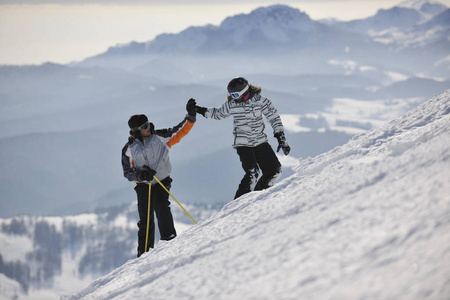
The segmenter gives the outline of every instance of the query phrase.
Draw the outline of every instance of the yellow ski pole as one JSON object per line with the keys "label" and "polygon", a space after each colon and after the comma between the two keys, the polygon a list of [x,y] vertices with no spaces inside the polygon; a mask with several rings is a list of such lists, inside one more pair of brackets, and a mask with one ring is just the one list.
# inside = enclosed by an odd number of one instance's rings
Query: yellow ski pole
{"label": "yellow ski pole", "polygon": [[148,204],[147,222],[146,234],[145,247],[145,252],[148,252],[148,247],[147,249],[148,241],[149,226],[150,212],[150,205],[151,187],[151,182],[149,182],[149,187]]}
{"label": "yellow ski pole", "polygon": [[192,220],[196,225],[197,223],[193,218],[186,210],[176,199],[170,192],[156,177],[157,176],[154,176],[155,180],[162,186],[177,203],[184,211]]}

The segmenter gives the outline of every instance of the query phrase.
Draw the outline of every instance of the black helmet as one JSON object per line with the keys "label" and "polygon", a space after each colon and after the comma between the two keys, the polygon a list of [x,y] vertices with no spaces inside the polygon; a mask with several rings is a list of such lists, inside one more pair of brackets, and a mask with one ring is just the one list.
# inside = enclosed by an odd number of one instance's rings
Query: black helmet
{"label": "black helmet", "polygon": [[248,82],[245,78],[241,77],[236,77],[230,81],[227,87],[227,89],[229,93],[236,92],[240,92],[248,86]]}
{"label": "black helmet", "polygon": [[148,119],[146,115],[142,114],[139,114],[131,116],[128,122],[128,124],[131,130],[136,131],[140,130],[137,128],[147,123],[148,121]]}
{"label": "black helmet", "polygon": [[236,77],[230,81],[227,87],[228,92],[231,98],[235,99],[236,100],[240,99],[244,96],[248,94],[249,90],[249,86],[248,82],[245,78],[241,77]]}
{"label": "black helmet", "polygon": [[150,131],[153,135],[155,131],[154,124],[150,122],[149,123],[147,116],[143,114],[138,114],[130,117],[128,124],[130,128],[132,133],[138,137],[140,137],[140,130],[143,129],[147,129],[149,125]]}

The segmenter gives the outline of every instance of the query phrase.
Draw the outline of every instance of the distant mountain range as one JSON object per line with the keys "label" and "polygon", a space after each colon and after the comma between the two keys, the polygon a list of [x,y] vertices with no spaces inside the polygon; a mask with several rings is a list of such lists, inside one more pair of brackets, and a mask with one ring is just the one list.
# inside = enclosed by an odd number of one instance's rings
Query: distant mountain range
{"label": "distant mountain range", "polygon": [[437,15],[447,9],[447,7],[441,3],[440,3],[436,1],[424,0],[406,0],[398,4],[399,7],[404,7],[414,9],[418,11],[422,14],[423,14],[425,18],[432,18],[432,17]]}
{"label": "distant mountain range", "polygon": [[[126,55],[141,54],[172,53],[187,54],[222,53],[230,51],[255,52],[267,52],[272,50],[286,52],[308,47],[323,46],[339,46],[344,45],[352,47],[352,43],[371,43],[363,36],[355,35],[337,28],[336,24],[349,31],[363,33],[376,32],[393,28],[406,30],[426,22],[435,26],[449,26],[449,20],[445,18],[447,7],[442,4],[422,1],[422,5],[412,4],[408,7],[408,3],[385,10],[379,10],[377,14],[365,19],[346,22],[339,22],[330,26],[313,20],[305,13],[285,5],[277,5],[259,8],[248,14],[242,14],[226,18],[219,26],[210,25],[201,27],[191,27],[177,34],[161,34],[151,41],[142,43],[132,42],[132,43],[109,48],[107,52],[101,55],[112,55],[119,54]],[[443,40],[448,36],[442,36]]]}
{"label": "distant mountain range", "polygon": [[307,14],[289,6],[279,5],[259,8],[248,14],[242,14],[226,18],[219,26],[210,25],[198,27],[190,27],[177,34],[162,34],[147,42],[136,42],[110,47],[105,53],[89,58],[78,64],[80,66],[106,66],[148,72],[160,73],[164,75],[166,71],[155,63],[159,61],[165,61],[172,72],[181,74],[173,78],[189,77],[193,81],[220,77],[219,69],[237,73],[242,67],[252,72],[265,72],[269,69],[277,69],[276,73],[291,74],[322,72],[336,72],[327,62],[332,59],[352,60],[361,65],[367,65],[376,68],[390,68],[413,74],[427,74],[431,77],[450,78],[447,61],[435,65],[447,56],[450,48],[449,31],[449,9],[443,4],[423,0],[403,3],[390,9],[380,10],[373,16],[365,19],[343,22],[324,22],[312,20]]}
{"label": "distant mountain range", "polygon": [[373,16],[365,19],[346,22],[338,22],[346,29],[362,33],[372,33],[396,28],[398,30],[408,30],[411,28],[427,22],[434,22],[436,26],[441,25],[448,26],[448,21],[442,20],[441,19],[442,14],[449,9],[444,5],[440,3],[434,3],[424,0],[417,1],[406,1],[390,9],[381,9]]}

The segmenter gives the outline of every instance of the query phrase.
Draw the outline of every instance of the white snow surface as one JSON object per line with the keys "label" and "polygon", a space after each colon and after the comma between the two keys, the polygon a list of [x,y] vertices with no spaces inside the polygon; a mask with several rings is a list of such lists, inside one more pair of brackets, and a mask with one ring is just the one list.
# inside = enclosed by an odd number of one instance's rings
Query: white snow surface
{"label": "white snow surface", "polygon": [[319,299],[449,299],[450,287],[450,90],[429,100],[400,118],[365,133],[356,136],[346,144],[316,157],[300,160],[294,174],[267,190],[248,194],[232,201],[211,217],[190,228],[170,242],[159,242],[155,249],[139,258],[128,261],[125,265],[98,279],[77,294],[64,299]]}

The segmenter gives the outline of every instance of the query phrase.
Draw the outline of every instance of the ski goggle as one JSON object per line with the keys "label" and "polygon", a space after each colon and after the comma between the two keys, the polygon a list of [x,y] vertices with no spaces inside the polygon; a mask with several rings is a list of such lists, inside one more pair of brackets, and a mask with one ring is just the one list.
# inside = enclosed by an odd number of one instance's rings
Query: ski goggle
{"label": "ski goggle", "polygon": [[232,92],[228,94],[234,99],[237,99],[244,95],[248,90],[249,89],[249,85],[245,85],[247,86],[242,90],[239,92]]}
{"label": "ski goggle", "polygon": [[133,130],[147,130],[150,126],[149,122],[147,122],[142,125],[138,127],[133,128]]}

